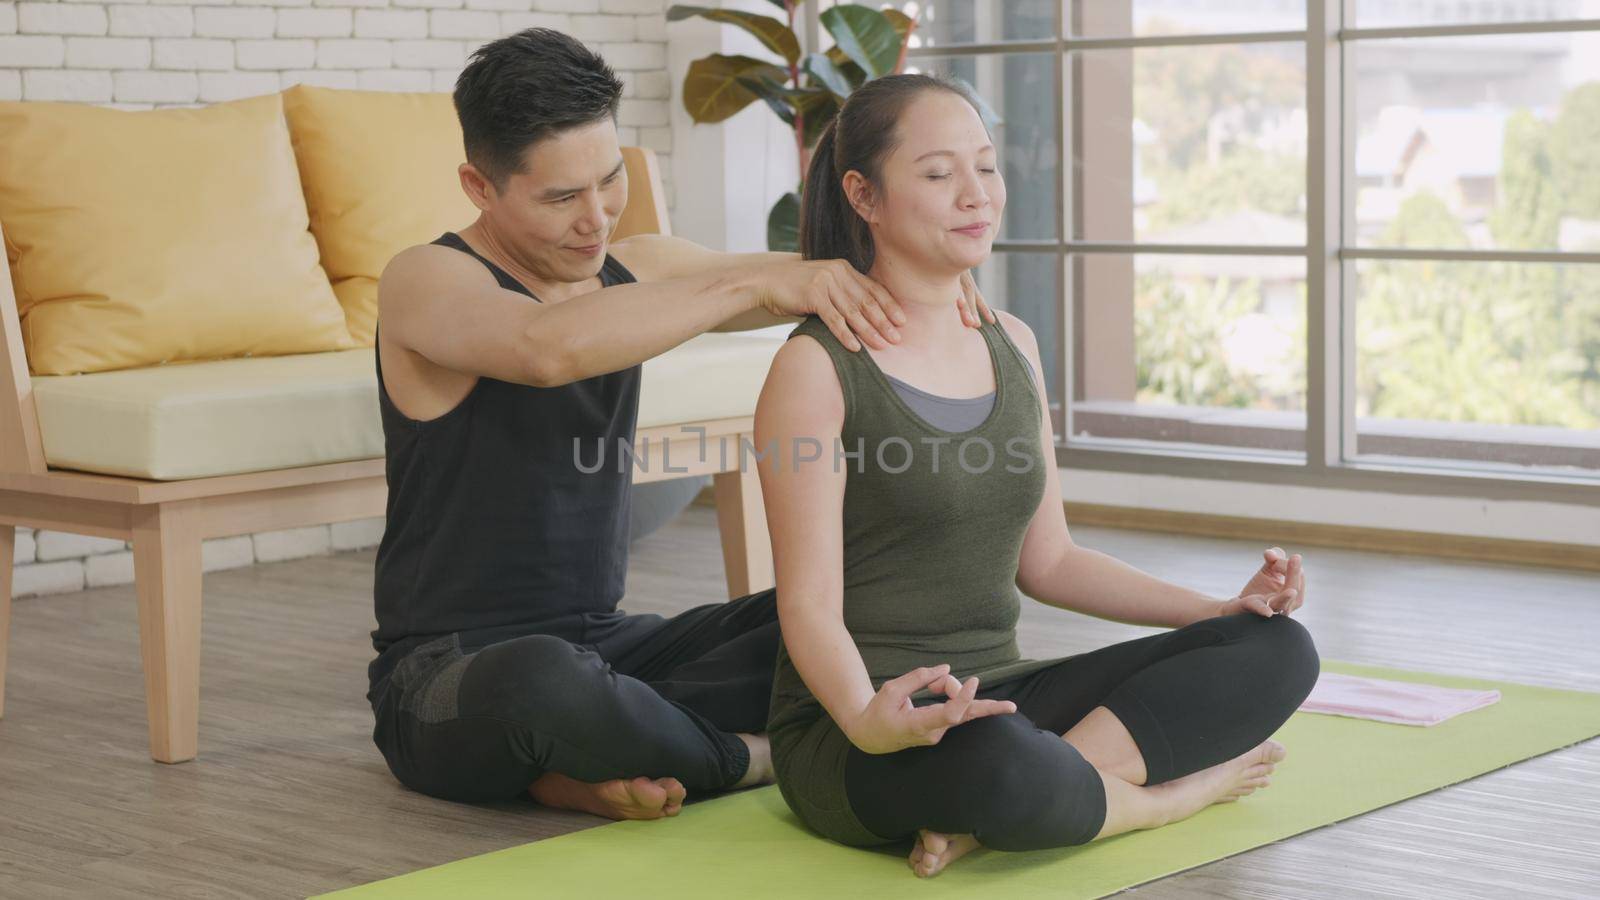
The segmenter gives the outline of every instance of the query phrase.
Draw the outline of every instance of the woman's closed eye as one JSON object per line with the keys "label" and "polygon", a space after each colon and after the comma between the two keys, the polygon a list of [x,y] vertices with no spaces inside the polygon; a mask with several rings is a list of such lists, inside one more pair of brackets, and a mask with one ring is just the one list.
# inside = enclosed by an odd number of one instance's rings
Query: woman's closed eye
{"label": "woman's closed eye", "polygon": [[[941,180],[950,177],[950,173],[938,173],[936,174],[930,174],[926,176],[929,180]],[[992,168],[982,168],[978,170],[985,174],[993,174],[997,171]]]}

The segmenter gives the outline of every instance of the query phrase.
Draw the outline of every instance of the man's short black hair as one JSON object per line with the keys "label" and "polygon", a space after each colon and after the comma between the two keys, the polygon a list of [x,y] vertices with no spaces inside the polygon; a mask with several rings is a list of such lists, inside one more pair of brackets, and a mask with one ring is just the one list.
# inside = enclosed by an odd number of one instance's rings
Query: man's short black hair
{"label": "man's short black hair", "polygon": [[480,46],[457,79],[453,97],[463,133],[466,159],[489,179],[498,191],[504,189],[506,178],[521,171],[524,151],[532,144],[565,130],[593,124],[609,117],[615,119],[623,85],[603,59],[579,41],[559,31],[547,28],[531,28]]}

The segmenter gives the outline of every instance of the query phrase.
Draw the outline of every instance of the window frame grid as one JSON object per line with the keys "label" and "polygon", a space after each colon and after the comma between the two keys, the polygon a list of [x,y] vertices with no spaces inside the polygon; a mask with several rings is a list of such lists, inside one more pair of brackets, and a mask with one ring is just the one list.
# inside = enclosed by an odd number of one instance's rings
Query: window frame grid
{"label": "window frame grid", "polygon": [[[1361,28],[1344,26],[1355,21],[1355,0],[1307,0],[1307,28],[1298,30],[1088,38],[1069,36],[1064,2],[1053,3],[1054,39],[962,43],[908,48],[908,58],[1055,53],[1056,240],[996,240],[993,250],[1016,253],[1057,253],[1062,293],[1057,343],[1061,404],[1052,404],[1057,464],[1063,467],[1320,488],[1381,491],[1436,496],[1573,503],[1600,507],[1600,475],[1571,475],[1495,464],[1410,458],[1400,463],[1356,454],[1355,399],[1355,319],[1349,289],[1360,259],[1600,264],[1600,252],[1522,251],[1357,247],[1348,210],[1354,209],[1355,99],[1349,85],[1350,50],[1357,42],[1415,38],[1600,31],[1600,19]],[[1202,245],[1070,240],[1072,138],[1066,107],[1072,95],[1070,54],[1088,51],[1298,41],[1305,47],[1307,132],[1307,235],[1305,244]],[[1071,424],[1075,356],[1073,269],[1076,258],[1095,254],[1271,256],[1300,256],[1305,258],[1307,295],[1306,450],[1303,459],[1267,451],[1188,444],[1166,446],[1116,439],[1073,440]],[[808,25],[813,36],[817,4],[808,4]]]}

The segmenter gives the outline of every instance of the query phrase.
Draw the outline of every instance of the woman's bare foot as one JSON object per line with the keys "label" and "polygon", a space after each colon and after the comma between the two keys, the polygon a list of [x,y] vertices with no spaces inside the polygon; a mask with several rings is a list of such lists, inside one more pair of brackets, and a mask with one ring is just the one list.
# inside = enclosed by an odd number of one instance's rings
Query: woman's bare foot
{"label": "woman's bare foot", "polygon": [[925,878],[935,876],[952,862],[980,846],[976,839],[970,834],[956,835],[947,835],[921,828],[917,841],[908,859],[908,863],[917,876]]}
{"label": "woman's bare foot", "polygon": [[651,819],[677,815],[687,793],[682,784],[675,778],[651,779],[643,776],[596,783],[583,782],[555,772],[548,772],[533,783],[528,790],[531,797],[543,805],[586,812],[615,820],[632,819]]}
{"label": "woman's bare foot", "polygon": [[740,788],[761,784],[771,783],[775,781],[769,740],[766,734],[758,734],[736,733],[738,737],[746,744],[750,754],[750,763],[745,775],[732,787]]}
{"label": "woman's bare foot", "polygon": [[1270,739],[1238,757],[1204,770],[1150,788],[1167,795],[1171,803],[1165,824],[1183,819],[1214,803],[1232,802],[1270,784],[1270,777],[1277,763],[1286,758],[1287,750],[1281,743]]}

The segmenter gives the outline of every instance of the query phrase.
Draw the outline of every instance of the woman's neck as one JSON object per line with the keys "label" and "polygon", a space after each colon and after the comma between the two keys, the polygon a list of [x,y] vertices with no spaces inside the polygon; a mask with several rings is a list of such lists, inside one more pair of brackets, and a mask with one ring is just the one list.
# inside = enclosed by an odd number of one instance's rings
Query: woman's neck
{"label": "woman's neck", "polygon": [[968,327],[962,319],[957,301],[962,295],[960,274],[928,273],[880,256],[875,261],[868,275],[882,285],[900,304],[906,315],[907,323],[897,326],[903,338],[899,346],[909,346],[927,349],[950,347],[965,339],[963,333]]}

